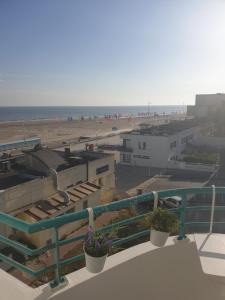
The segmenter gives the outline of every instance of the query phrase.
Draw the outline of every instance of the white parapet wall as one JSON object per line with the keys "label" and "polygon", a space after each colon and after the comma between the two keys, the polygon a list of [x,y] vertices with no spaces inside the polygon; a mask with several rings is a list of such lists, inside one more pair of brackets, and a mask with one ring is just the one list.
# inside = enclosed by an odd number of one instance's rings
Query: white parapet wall
{"label": "white parapet wall", "polygon": [[60,289],[52,291],[48,285],[33,289],[21,283],[16,279],[1,271],[0,274],[1,278],[0,285],[2,299],[7,300],[21,299],[26,300],[45,300],[49,299],[56,300],[86,300],[93,299],[104,300],[127,299],[132,300],[141,299],[145,300],[149,299],[160,300],[165,299],[172,300],[176,299],[189,300],[220,300],[224,299],[225,291],[225,286],[223,281],[215,281],[208,275],[203,272],[196,244],[193,240],[175,243],[172,236],[168,242],[166,247],[160,248],[155,247],[149,242],[127,249],[108,258],[103,272],[99,274],[91,274],[85,268],[78,271],[74,272],[67,276],[68,284]]}
{"label": "white parapet wall", "polygon": [[183,170],[194,171],[201,172],[212,173],[216,169],[217,165],[213,164],[208,164],[196,163],[192,163],[181,161],[172,161],[172,160],[168,162],[168,168],[175,169]]}

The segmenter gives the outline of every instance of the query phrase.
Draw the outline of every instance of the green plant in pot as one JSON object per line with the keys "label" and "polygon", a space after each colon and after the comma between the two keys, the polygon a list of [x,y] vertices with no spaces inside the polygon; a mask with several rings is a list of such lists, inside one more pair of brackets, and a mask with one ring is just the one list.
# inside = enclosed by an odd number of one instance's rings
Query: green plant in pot
{"label": "green plant in pot", "polygon": [[106,259],[108,254],[112,248],[112,243],[115,238],[115,231],[112,230],[110,233],[103,233],[95,230],[90,226],[89,225],[88,230],[88,231],[84,240],[84,244],[83,246],[85,255],[86,267],[89,272],[93,273],[97,273],[101,272],[104,267]]}
{"label": "green plant in pot", "polygon": [[150,241],[156,246],[160,247],[164,246],[171,232],[173,232],[177,231],[179,224],[178,218],[177,215],[170,211],[165,209],[160,208],[156,208],[150,215],[149,219],[151,231],[150,237]]}

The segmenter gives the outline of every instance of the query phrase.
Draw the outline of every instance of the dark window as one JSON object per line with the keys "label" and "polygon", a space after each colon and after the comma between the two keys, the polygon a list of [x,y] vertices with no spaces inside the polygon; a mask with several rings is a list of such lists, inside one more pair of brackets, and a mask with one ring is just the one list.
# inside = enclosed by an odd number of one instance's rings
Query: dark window
{"label": "dark window", "polygon": [[124,153],[123,156],[123,162],[125,162],[130,163],[131,161],[131,155],[126,153]]}
{"label": "dark window", "polygon": [[172,149],[176,147],[176,141],[172,142],[170,144],[170,149]]}
{"label": "dark window", "polygon": [[96,175],[100,174],[109,170],[109,165],[105,165],[96,169]]}

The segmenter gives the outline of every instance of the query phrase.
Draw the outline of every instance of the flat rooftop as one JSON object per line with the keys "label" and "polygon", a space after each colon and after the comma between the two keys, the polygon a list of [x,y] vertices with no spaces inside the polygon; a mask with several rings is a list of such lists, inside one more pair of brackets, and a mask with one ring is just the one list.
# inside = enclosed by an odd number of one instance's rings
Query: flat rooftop
{"label": "flat rooftop", "polygon": [[167,124],[163,124],[158,126],[151,126],[128,132],[127,133],[135,135],[141,135],[160,136],[168,136],[173,135],[177,133],[188,129],[191,128],[199,126],[201,124],[199,120],[195,119],[186,119],[188,120],[178,121],[173,121]]}
{"label": "flat rooftop", "polygon": [[4,190],[11,187],[27,182],[37,178],[31,175],[22,173],[18,173],[17,171],[12,170],[12,171],[5,173],[0,173],[0,190]]}
{"label": "flat rooftop", "polygon": [[203,174],[198,174],[194,177],[192,176],[194,175],[189,172],[178,172],[180,173],[176,173],[167,175],[157,175],[145,181],[133,188],[132,188],[126,192],[130,196],[136,196],[139,189],[143,191],[144,192],[149,192],[163,190],[175,189],[184,188],[191,188],[205,186],[208,180],[209,176],[202,173]]}
{"label": "flat rooftop", "polygon": [[39,161],[49,168],[54,168],[59,172],[66,169],[82,164],[86,164],[88,161],[92,161],[103,158],[103,157],[112,156],[113,154],[91,151],[85,151],[71,152],[68,154],[62,151],[58,151],[47,149],[43,149],[36,151],[24,151],[24,154],[19,155],[15,158],[10,157],[6,159],[1,160],[0,163],[6,161],[11,161],[10,166],[10,170],[6,171],[0,171],[0,190],[4,190],[17,185],[48,175],[45,173],[32,169],[28,169],[21,163],[17,163],[17,159],[21,162],[26,155],[31,155],[34,157],[39,159]]}

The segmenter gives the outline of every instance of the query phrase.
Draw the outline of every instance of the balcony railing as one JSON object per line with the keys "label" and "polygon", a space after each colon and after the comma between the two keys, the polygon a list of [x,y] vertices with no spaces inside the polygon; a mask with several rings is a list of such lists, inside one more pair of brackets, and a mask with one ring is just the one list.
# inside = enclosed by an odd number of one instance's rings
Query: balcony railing
{"label": "balcony railing", "polygon": [[[105,212],[117,211],[121,209],[132,207],[142,203],[149,203],[151,200],[156,208],[157,207],[158,199],[167,197],[178,196],[182,198],[181,204],[179,208],[171,209],[177,212],[180,220],[178,240],[185,239],[186,232],[190,232],[188,228],[192,226],[203,228],[208,225],[210,233],[213,229],[213,225],[218,224],[225,224],[225,221],[214,221],[214,211],[225,211],[225,206],[215,205],[216,193],[225,196],[225,187],[213,187],[196,188],[169,190],[149,193],[99,206],[93,208],[95,217]],[[36,249],[32,249],[17,241],[12,240],[0,234],[0,242],[15,249],[23,254],[30,256],[37,256],[51,249],[54,254],[54,261],[52,265],[43,268],[39,270],[33,270],[25,265],[9,257],[0,252],[0,259],[4,262],[15,268],[32,276],[39,276],[50,271],[54,271],[54,281],[50,284],[53,287],[58,285],[65,280],[60,274],[60,268],[66,265],[82,260],[84,257],[84,253],[65,259],[60,259],[59,251],[61,246],[78,241],[82,241],[85,235],[83,234],[62,240],[59,240],[58,230],[62,226],[69,223],[89,218],[88,209],[64,215],[30,224],[2,212],[0,214],[0,223],[4,224],[22,232],[30,234],[40,232],[47,229],[52,229],[52,243],[41,248]],[[118,222],[103,227],[97,230],[108,232],[115,226],[124,226],[142,220],[148,213],[134,216]],[[114,241],[113,245],[119,245],[149,235],[149,229],[139,232]],[[186,217],[187,212],[194,212],[202,211],[206,211],[210,212],[210,217],[208,221],[194,220],[187,220]],[[196,205],[188,206],[189,200],[198,195],[206,195],[210,201],[208,205]]]}

